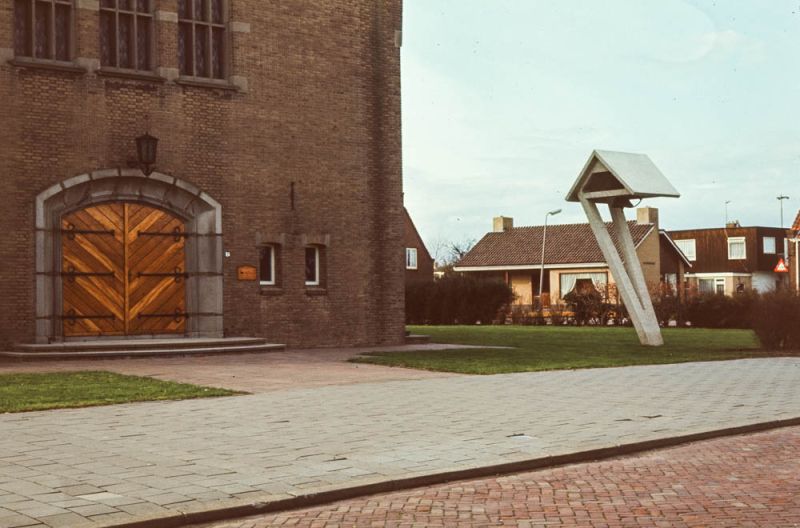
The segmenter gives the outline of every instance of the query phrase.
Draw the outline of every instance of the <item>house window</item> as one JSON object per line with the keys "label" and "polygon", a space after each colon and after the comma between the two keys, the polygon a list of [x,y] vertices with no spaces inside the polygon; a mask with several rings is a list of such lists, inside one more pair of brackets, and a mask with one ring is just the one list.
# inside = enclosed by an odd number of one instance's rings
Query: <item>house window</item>
{"label": "house window", "polygon": [[320,249],[316,246],[309,246],[305,248],[305,284],[308,286],[320,286]]}
{"label": "house window", "polygon": [[580,293],[584,293],[593,288],[603,293],[608,282],[608,274],[605,272],[599,272],[597,273],[561,273],[559,278],[560,284],[560,296],[562,299],[568,294],[575,290]]}
{"label": "house window", "polygon": [[683,240],[675,240],[676,244],[681,251],[686,257],[690,261],[696,261],[696,243],[695,239],[685,239]]}
{"label": "house window", "polygon": [[406,248],[406,269],[412,270],[416,270],[418,268],[417,261],[417,248]]}
{"label": "house window", "polygon": [[179,27],[178,42],[180,74],[185,76],[222,79],[226,77],[226,6],[224,0],[178,0]]}
{"label": "house window", "polygon": [[746,259],[745,237],[731,237],[727,239],[728,241],[728,260],[742,260]]}
{"label": "house window", "polygon": [[702,294],[725,294],[725,277],[713,277],[711,278],[702,278],[698,279],[699,292]]}
{"label": "house window", "polygon": [[776,237],[762,237],[763,247],[763,254],[776,254]]}
{"label": "house window", "polygon": [[276,285],[276,247],[269,245],[271,246],[265,246],[260,249],[260,255],[259,278],[260,285]]}
{"label": "house window", "polygon": [[49,60],[68,61],[72,60],[72,34],[73,0],[14,0],[14,43],[16,56]]}
{"label": "house window", "polygon": [[152,0],[101,0],[100,7],[100,53],[102,66],[138,70],[152,70],[153,12]]}

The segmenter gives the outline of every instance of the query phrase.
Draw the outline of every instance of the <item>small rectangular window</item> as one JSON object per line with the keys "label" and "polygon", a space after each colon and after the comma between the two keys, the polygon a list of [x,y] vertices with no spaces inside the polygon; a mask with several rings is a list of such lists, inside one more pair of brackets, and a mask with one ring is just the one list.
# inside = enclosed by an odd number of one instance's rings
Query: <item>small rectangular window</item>
{"label": "small rectangular window", "polygon": [[320,269],[319,248],[315,246],[310,246],[305,248],[305,284],[308,286],[318,286],[320,283]]}
{"label": "small rectangular window", "polygon": [[259,280],[261,285],[276,285],[275,253],[275,248],[272,246],[265,246],[261,248],[260,253]]}
{"label": "small rectangular window", "polygon": [[73,0],[14,0],[14,47],[16,56],[49,60],[68,61],[72,60],[72,52]]}
{"label": "small rectangular window", "polygon": [[776,254],[776,237],[763,237],[762,242],[763,240],[763,254]]}
{"label": "small rectangular window", "polygon": [[690,261],[696,261],[696,244],[695,239],[684,239],[682,240],[675,240],[676,244],[681,251],[686,257]]}
{"label": "small rectangular window", "polygon": [[180,74],[184,76],[220,79],[226,78],[226,6],[222,0],[178,0],[178,47]]}
{"label": "small rectangular window", "polygon": [[710,278],[702,278],[698,280],[698,289],[701,294],[710,294],[715,292],[714,279]]}
{"label": "small rectangular window", "polygon": [[728,260],[742,260],[746,259],[746,254],[745,237],[729,237],[728,240]]}
{"label": "small rectangular window", "polygon": [[153,17],[152,2],[148,0],[138,0],[134,2],[127,0],[101,0],[100,9],[100,51],[101,65],[114,68],[148,71],[152,69],[151,44]]}
{"label": "small rectangular window", "polygon": [[715,293],[724,295],[726,293],[725,290],[725,279],[723,278],[717,277],[719,278],[715,278],[714,282],[715,288]]}
{"label": "small rectangular window", "polygon": [[417,263],[417,248],[406,248],[406,269],[412,270],[416,270],[418,266]]}

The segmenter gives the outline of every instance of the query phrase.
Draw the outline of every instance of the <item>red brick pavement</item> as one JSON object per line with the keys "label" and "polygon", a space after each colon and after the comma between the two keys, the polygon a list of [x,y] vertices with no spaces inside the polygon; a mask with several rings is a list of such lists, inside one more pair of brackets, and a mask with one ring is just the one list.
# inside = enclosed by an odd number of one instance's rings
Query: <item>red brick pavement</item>
{"label": "red brick pavement", "polygon": [[669,527],[695,526],[778,527],[800,526],[800,426],[762,433],[712,440],[623,458],[487,479],[460,482],[336,503],[326,506],[215,524],[214,528],[259,528],[277,526],[340,527],[349,526],[424,527],[496,526]]}

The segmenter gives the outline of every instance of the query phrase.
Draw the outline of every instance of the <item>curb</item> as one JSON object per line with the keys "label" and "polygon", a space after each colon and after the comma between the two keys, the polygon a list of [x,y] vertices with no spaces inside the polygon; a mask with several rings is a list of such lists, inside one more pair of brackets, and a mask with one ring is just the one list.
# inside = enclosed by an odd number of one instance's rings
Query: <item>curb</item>
{"label": "curb", "polygon": [[194,525],[317,506],[329,503],[382,493],[393,492],[463,480],[505,475],[566,465],[601,460],[710,439],[758,432],[785,427],[800,425],[800,417],[788,419],[772,421],[633,443],[572,453],[459,470],[450,471],[361,485],[265,502],[254,502],[242,505],[194,512],[181,512],[169,516],[111,525],[107,528],[178,528]]}

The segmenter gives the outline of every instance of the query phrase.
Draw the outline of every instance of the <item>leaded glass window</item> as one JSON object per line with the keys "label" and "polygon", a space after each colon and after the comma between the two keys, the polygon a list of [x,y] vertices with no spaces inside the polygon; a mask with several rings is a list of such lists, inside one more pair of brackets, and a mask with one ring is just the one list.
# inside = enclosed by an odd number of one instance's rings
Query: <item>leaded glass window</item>
{"label": "leaded glass window", "polygon": [[101,66],[146,71],[152,70],[153,26],[153,11],[152,0],[101,0],[100,7],[100,38]]}
{"label": "leaded glass window", "polygon": [[50,60],[69,61],[72,57],[73,0],[14,0],[14,43],[16,56]]}
{"label": "leaded glass window", "polygon": [[178,42],[180,74],[186,76],[222,79],[225,78],[227,69],[226,60],[226,6],[224,0],[178,0],[179,31],[178,36]]}

